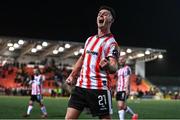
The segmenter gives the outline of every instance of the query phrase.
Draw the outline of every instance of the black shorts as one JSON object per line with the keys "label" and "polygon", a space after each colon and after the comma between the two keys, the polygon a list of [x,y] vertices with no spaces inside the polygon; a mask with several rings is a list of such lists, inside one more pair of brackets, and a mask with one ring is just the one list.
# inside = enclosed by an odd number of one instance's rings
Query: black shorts
{"label": "black shorts", "polygon": [[34,102],[34,101],[38,101],[36,102],[41,103],[43,98],[42,95],[31,95],[31,96],[30,100]]}
{"label": "black shorts", "polygon": [[112,114],[112,98],[110,92],[106,90],[87,89],[78,87],[74,87],[76,88],[73,90],[69,100],[68,107],[71,107],[76,109],[80,111],[83,111],[84,107],[89,108],[92,115],[93,116],[101,116],[108,115]]}
{"label": "black shorts", "polygon": [[116,100],[119,101],[127,101],[125,100],[129,97],[127,96],[125,91],[120,91],[118,92],[117,92],[116,96]]}

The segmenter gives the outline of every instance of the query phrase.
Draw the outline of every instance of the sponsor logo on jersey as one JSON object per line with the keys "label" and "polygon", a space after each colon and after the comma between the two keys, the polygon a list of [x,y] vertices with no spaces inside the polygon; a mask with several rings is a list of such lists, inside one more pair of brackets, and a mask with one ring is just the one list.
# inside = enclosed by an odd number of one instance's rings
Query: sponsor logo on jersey
{"label": "sponsor logo on jersey", "polygon": [[93,55],[98,55],[98,52],[93,51],[89,50],[87,50],[86,53]]}

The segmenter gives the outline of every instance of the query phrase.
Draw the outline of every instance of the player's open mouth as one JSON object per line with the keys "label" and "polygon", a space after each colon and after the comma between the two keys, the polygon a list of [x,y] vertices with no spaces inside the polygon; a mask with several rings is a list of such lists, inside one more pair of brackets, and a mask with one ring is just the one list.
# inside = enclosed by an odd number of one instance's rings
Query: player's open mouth
{"label": "player's open mouth", "polygon": [[101,19],[100,21],[99,19],[99,23],[103,23],[105,21]]}

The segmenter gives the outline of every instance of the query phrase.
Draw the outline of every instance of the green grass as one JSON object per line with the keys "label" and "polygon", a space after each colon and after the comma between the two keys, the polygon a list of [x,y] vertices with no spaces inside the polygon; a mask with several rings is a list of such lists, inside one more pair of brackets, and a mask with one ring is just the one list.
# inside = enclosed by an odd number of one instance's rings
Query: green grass
{"label": "green grass", "polygon": [[[139,114],[139,118],[142,119],[180,119],[180,101],[178,100],[128,100],[128,106],[130,106],[133,110]],[[11,118],[21,119],[23,114],[26,113],[28,102],[30,97],[23,97],[5,96],[0,96],[0,119],[13,119]],[[46,106],[48,113],[48,118],[51,119],[64,119],[64,118],[66,111],[67,106],[68,98],[53,98],[45,97],[44,99],[44,103]],[[41,113],[38,104],[35,104],[35,105],[32,111],[30,119],[31,118],[40,118]],[[118,119],[118,116],[116,104],[115,100],[113,100],[113,113],[112,118],[114,119]],[[92,115],[88,115],[83,112],[79,118],[86,119],[84,118],[93,119],[91,116]],[[130,118],[130,116],[126,114],[126,118]]]}

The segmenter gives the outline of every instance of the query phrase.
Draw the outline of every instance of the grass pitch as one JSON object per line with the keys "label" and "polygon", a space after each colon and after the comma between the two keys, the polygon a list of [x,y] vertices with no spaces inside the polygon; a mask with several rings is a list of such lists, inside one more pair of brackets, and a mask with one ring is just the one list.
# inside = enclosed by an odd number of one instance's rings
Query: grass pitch
{"label": "grass pitch", "polygon": [[[139,114],[139,119],[180,119],[180,100],[128,100],[127,103],[133,110]],[[22,115],[26,113],[28,103],[30,96],[26,97],[5,96],[4,96],[0,96],[0,119],[23,119]],[[49,119],[64,119],[66,112],[67,104],[68,102],[68,98],[60,98],[62,97],[56,98],[44,97],[44,103],[47,109]],[[29,118],[36,119],[40,119],[41,117],[41,112],[38,104],[36,102]],[[118,119],[118,114],[115,100],[113,100],[113,113],[112,118],[114,119]],[[97,119],[89,115],[84,112],[80,115],[80,119]],[[127,114],[126,113],[126,118],[130,118],[131,117]]]}

